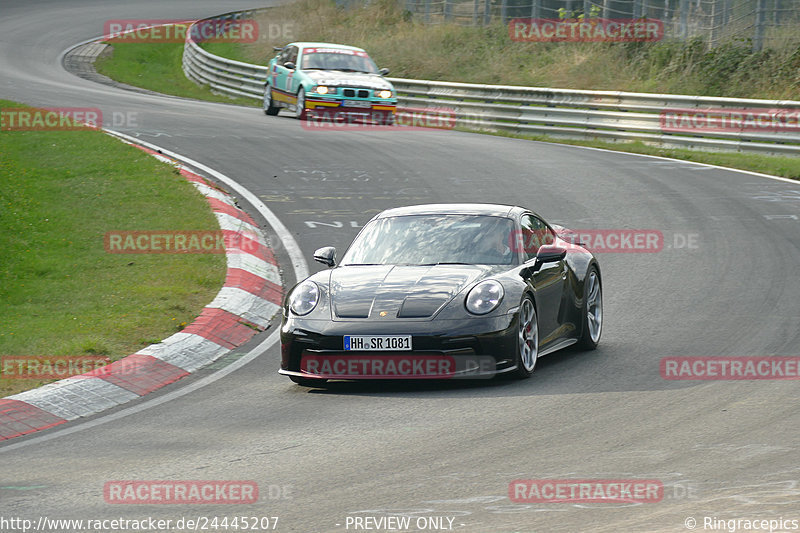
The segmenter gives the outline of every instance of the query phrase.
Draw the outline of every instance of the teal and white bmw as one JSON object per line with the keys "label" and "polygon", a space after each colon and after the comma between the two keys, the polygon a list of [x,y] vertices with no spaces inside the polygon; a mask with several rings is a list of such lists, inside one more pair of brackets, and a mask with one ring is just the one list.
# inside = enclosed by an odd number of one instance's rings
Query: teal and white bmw
{"label": "teal and white bmw", "polygon": [[381,124],[393,124],[397,102],[395,90],[391,83],[382,76],[388,74],[388,69],[379,69],[363,49],[337,44],[310,42],[295,42],[276,50],[280,52],[269,63],[269,72],[264,92],[263,109],[266,115],[277,115],[282,107],[290,109],[298,119],[319,119],[364,121]]}

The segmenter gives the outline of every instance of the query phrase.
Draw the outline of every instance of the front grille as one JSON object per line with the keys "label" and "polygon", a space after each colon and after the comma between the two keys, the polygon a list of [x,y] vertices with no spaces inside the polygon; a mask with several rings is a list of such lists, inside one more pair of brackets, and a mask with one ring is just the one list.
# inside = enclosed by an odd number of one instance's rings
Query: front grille
{"label": "front grille", "polygon": [[369,91],[365,89],[361,89],[357,90],[355,89],[347,88],[343,90],[343,95],[350,98],[358,96],[360,98],[369,98]]}

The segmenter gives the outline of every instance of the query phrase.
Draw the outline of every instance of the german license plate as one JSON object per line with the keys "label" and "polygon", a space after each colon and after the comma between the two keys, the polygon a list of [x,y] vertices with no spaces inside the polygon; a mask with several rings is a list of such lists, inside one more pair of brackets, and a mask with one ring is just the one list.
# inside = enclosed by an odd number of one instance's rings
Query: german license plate
{"label": "german license plate", "polygon": [[371,102],[367,101],[362,101],[344,100],[342,103],[342,107],[361,108],[371,108],[372,106]]}
{"label": "german license plate", "polygon": [[411,335],[393,335],[387,336],[344,336],[344,351],[408,351],[412,349]]}

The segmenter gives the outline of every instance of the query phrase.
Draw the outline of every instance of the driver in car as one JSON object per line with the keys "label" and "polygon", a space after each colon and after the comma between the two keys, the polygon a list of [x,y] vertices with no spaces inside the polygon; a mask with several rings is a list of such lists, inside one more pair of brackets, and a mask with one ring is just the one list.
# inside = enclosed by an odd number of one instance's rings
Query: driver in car
{"label": "driver in car", "polygon": [[478,250],[478,261],[489,264],[511,264],[513,256],[509,243],[510,234],[507,230],[506,224],[499,222],[494,225],[486,232],[481,234],[477,240]]}

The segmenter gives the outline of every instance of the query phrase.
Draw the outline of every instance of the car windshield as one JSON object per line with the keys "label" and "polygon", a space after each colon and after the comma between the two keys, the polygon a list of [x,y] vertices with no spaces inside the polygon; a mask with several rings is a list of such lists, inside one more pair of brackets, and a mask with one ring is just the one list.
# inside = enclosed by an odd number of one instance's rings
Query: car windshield
{"label": "car windshield", "polygon": [[378,69],[374,63],[365,52],[339,49],[306,49],[303,54],[302,68],[306,70],[338,70],[350,72],[378,73]]}
{"label": "car windshield", "polygon": [[371,222],[363,229],[342,259],[341,265],[394,264],[412,265],[447,264],[511,264],[516,262],[516,256],[509,247],[514,225],[512,220],[505,217],[445,214],[441,215],[419,215],[382,218]]}

